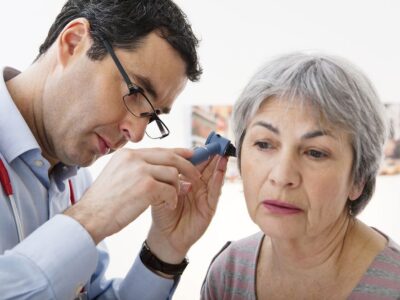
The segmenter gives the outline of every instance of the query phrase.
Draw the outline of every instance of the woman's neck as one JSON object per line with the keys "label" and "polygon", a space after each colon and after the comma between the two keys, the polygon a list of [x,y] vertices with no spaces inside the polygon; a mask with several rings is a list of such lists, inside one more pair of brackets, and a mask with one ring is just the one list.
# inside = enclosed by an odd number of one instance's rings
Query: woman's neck
{"label": "woman's neck", "polygon": [[331,295],[333,299],[342,299],[348,296],[363,276],[378,253],[383,250],[387,242],[383,236],[356,219],[347,218],[342,222],[313,238],[309,238],[286,241],[270,239],[266,237],[263,242],[257,265],[256,293],[261,298],[287,299],[294,298],[302,299],[309,298],[322,298],[327,295]]}
{"label": "woman's neck", "polygon": [[354,259],[363,255],[364,252],[367,256],[371,253],[375,254],[383,249],[387,242],[384,237],[358,220],[350,217],[345,217],[338,223],[322,232],[318,236],[312,237],[306,237],[290,240],[265,239],[262,251],[271,269],[275,271],[291,274],[307,272],[313,270],[313,272],[327,270],[340,272],[343,266],[345,266]]}
{"label": "woman's neck", "polygon": [[314,236],[299,237],[299,238],[287,240],[277,239],[272,239],[269,241],[270,245],[266,247],[266,254],[271,267],[276,271],[292,274],[299,272],[322,269],[335,267],[339,270],[342,263],[346,261],[352,248],[354,251],[357,246],[357,233],[361,224],[355,219],[348,217],[344,217],[335,224]]}

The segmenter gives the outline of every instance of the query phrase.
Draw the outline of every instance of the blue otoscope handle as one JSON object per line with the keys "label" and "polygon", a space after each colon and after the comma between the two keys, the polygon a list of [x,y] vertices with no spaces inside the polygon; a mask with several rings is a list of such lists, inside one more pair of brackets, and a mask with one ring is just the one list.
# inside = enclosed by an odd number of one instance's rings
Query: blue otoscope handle
{"label": "blue otoscope handle", "polygon": [[222,156],[236,156],[236,150],[229,140],[216,133],[213,131],[208,136],[204,146],[198,147],[194,149],[194,154],[189,160],[195,165],[207,160],[212,156],[218,154]]}
{"label": "blue otoscope handle", "polygon": [[220,151],[220,144],[216,143],[212,143],[200,147],[196,147],[194,150],[194,154],[193,155],[189,160],[191,162],[195,165],[199,164],[204,161],[208,160],[211,156],[219,153]]}

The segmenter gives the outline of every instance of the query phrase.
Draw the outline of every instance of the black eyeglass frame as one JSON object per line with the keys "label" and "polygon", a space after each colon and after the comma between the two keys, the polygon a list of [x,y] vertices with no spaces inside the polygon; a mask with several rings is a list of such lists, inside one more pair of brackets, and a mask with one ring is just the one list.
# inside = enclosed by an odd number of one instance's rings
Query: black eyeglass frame
{"label": "black eyeglass frame", "polygon": [[[140,118],[149,118],[149,123],[155,121],[160,131],[161,135],[160,137],[153,137],[146,133],[147,136],[152,139],[161,139],[167,137],[170,133],[170,131],[163,121],[159,118],[158,113],[159,115],[160,111],[155,109],[151,102],[145,94],[143,88],[137,85],[133,84],[118,58],[117,57],[110,43],[104,38],[102,38],[102,41],[108,53],[109,53],[128,87],[128,94],[124,95],[123,98],[124,105],[129,112],[134,116]],[[146,112],[142,113],[138,116],[130,110],[125,101],[124,98],[133,94],[137,94],[137,93],[141,94],[151,107],[152,112]]]}

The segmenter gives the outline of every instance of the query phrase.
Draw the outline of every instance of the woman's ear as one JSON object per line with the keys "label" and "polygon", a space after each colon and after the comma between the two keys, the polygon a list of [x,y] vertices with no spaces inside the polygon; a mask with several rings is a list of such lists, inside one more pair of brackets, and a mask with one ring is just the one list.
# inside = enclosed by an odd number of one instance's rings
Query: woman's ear
{"label": "woman's ear", "polygon": [[363,182],[364,183],[354,184],[353,184],[350,190],[348,198],[349,200],[353,201],[359,198],[361,195],[364,189],[365,183]]}
{"label": "woman's ear", "polygon": [[63,65],[67,65],[70,60],[75,58],[83,53],[84,55],[92,44],[92,40],[90,34],[90,25],[88,20],[84,18],[77,18],[68,23],[64,28],[60,34],[57,41],[58,45],[58,58],[59,62]]}

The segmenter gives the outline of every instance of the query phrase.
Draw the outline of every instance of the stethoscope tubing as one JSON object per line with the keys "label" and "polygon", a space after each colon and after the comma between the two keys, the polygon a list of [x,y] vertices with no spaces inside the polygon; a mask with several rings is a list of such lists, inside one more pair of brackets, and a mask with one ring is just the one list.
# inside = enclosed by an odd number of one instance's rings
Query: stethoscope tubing
{"label": "stethoscope tubing", "polygon": [[17,208],[15,199],[12,194],[8,196],[8,197],[10,201],[14,217],[17,228],[18,238],[20,243],[25,237],[25,236],[21,219]]}
{"label": "stethoscope tubing", "polygon": [[[17,229],[17,231],[19,242],[21,242],[25,237],[22,220],[19,213],[13,193],[13,191],[9,174],[1,158],[0,159],[0,183],[4,190],[7,197],[8,197]],[[72,182],[73,181],[69,180],[70,195],[71,205],[75,204],[75,200]]]}
{"label": "stethoscope tubing", "polygon": [[19,242],[21,242],[25,237],[23,229],[22,221],[20,217],[19,211],[18,211],[15,199],[13,195],[13,192],[9,174],[2,160],[0,158],[0,182],[9,200],[13,214],[14,219],[16,224]]}

